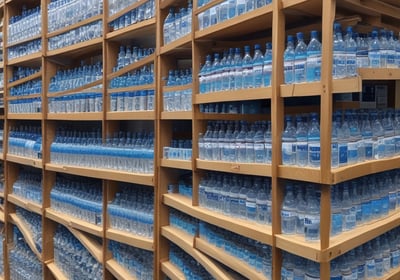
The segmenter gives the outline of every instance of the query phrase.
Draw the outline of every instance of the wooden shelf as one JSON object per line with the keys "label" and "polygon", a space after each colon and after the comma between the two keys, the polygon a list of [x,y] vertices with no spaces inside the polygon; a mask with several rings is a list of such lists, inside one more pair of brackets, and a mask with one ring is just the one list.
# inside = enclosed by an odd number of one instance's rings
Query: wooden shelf
{"label": "wooden shelf", "polygon": [[169,261],[165,261],[161,263],[161,268],[162,272],[166,275],[172,280],[186,280],[186,278],[182,271]]}
{"label": "wooden shelf", "polygon": [[103,169],[92,168],[75,166],[66,165],[62,165],[47,163],[45,167],[46,170],[75,175],[107,180],[111,180],[132,183],[140,184],[150,186],[154,186],[154,174],[141,174],[126,172]]}
{"label": "wooden shelf", "polygon": [[269,114],[243,114],[237,113],[239,114],[223,113],[198,113],[197,115],[197,119],[200,120],[215,120],[238,121],[245,120],[254,122],[255,121],[265,120],[270,119]]}
{"label": "wooden shelf", "polygon": [[172,42],[161,47],[159,53],[162,55],[166,55],[166,54],[170,55],[183,54],[189,53],[191,56],[192,51],[191,34],[188,34]]}
{"label": "wooden shelf", "polygon": [[11,154],[7,154],[6,156],[6,160],[12,162],[24,165],[29,166],[36,168],[42,169],[43,168],[43,164],[42,159],[36,159],[25,157],[15,155]]}
{"label": "wooden shelf", "polygon": [[[196,31],[195,34],[195,39],[210,39],[208,40],[216,39],[225,39],[233,37],[237,38],[243,35],[248,35],[250,30],[249,31],[249,26],[251,26],[251,32],[255,33],[259,31],[267,30],[272,28],[272,5],[270,4],[263,7],[259,8],[255,10],[225,21],[202,30]],[[195,13],[196,14],[200,13],[202,9],[198,9]]]}
{"label": "wooden shelf", "polygon": [[304,236],[294,235],[289,235],[279,234],[275,235],[276,245],[279,248],[292,253],[317,262],[327,262],[369,241],[398,226],[400,222],[400,212],[398,212],[389,216],[365,225],[359,226],[352,230],[347,232],[344,232],[330,239],[330,247],[321,251],[320,242],[315,242],[305,241]]}
{"label": "wooden shelf", "polygon": [[42,70],[31,75],[21,79],[15,81],[7,84],[8,88],[10,88],[14,87],[18,85],[20,85],[29,81],[37,79],[41,79],[42,74]]}
{"label": "wooden shelf", "polygon": [[8,194],[7,198],[9,202],[13,203],[15,205],[25,209],[26,210],[33,212],[37,214],[42,215],[42,207],[41,205],[31,201],[29,201],[23,198],[21,198],[13,194]]}
{"label": "wooden shelf", "polygon": [[5,221],[5,215],[3,210],[0,210],[0,222],[4,223]]}
{"label": "wooden shelf", "polygon": [[186,84],[188,85],[171,86],[163,86],[162,89],[164,93],[166,92],[181,91],[185,90],[192,89],[193,85],[191,84]]}
{"label": "wooden shelf", "polygon": [[358,69],[359,73],[360,77],[361,75],[362,80],[396,80],[400,79],[400,69],[382,68],[374,69],[376,68],[360,68],[362,69]]}
{"label": "wooden shelf", "polygon": [[64,274],[58,267],[55,263],[56,262],[51,262],[47,264],[48,269],[49,269],[56,280],[68,280],[68,276],[67,278]]}
{"label": "wooden shelf", "polygon": [[53,58],[57,56],[57,60],[61,60],[69,58],[69,59],[73,59],[89,53],[94,53],[92,52],[98,51],[102,49],[102,45],[103,39],[101,36],[100,38],[96,38],[88,41],[82,42],[68,46],[63,48],[52,50],[47,51],[46,53],[46,57],[50,57]]}
{"label": "wooden shelf", "polygon": [[204,160],[196,159],[196,167],[200,169],[209,170],[232,173],[244,175],[265,176],[271,176],[272,174],[271,165],[267,164],[245,163],[228,162],[218,161],[208,161]]}
{"label": "wooden shelf", "polygon": [[40,67],[41,65],[42,52],[37,52],[35,53],[34,53],[16,58],[10,59],[7,63],[8,66],[18,66],[22,65],[28,67]]}
{"label": "wooden shelf", "polygon": [[250,266],[245,262],[234,257],[230,255],[224,251],[208,243],[200,238],[195,238],[195,247],[206,254],[220,262],[228,266],[242,275],[250,279],[268,279],[261,273],[257,272],[254,268]]}
{"label": "wooden shelf", "polygon": [[42,113],[7,113],[7,117],[8,119],[23,120],[41,120],[42,118]]}
{"label": "wooden shelf", "polygon": [[186,197],[179,194],[163,194],[163,203],[169,206],[179,210],[198,219],[205,221],[209,223],[223,228],[252,239],[257,240],[263,243],[271,245],[273,240],[272,235],[272,230],[270,226],[262,225],[236,218],[229,217],[219,213],[202,208],[198,206],[192,206],[192,202],[191,199]]}
{"label": "wooden shelf", "polygon": [[133,279],[133,280],[137,278],[132,275],[122,266],[115,260],[113,259],[109,259],[111,260],[106,261],[106,267],[112,274],[116,279],[120,280]]}
{"label": "wooden shelf", "polygon": [[32,41],[41,39],[41,34],[39,34],[23,40],[9,44],[7,42],[3,42],[7,50],[8,49],[12,47],[27,43]]}
{"label": "wooden shelf", "polygon": [[26,242],[30,248],[32,250],[39,260],[42,260],[42,256],[41,254],[36,247],[32,234],[30,230],[24,222],[14,213],[10,213],[9,216],[13,224],[16,225],[23,235]]}
{"label": "wooden shelf", "polygon": [[230,278],[226,273],[222,267],[214,262],[209,258],[194,248],[194,237],[180,230],[170,226],[165,226],[161,228],[161,234],[166,238],[178,246],[191,256],[197,261],[216,279],[224,279],[228,280]]}
{"label": "wooden shelf", "polygon": [[154,90],[156,87],[156,85],[154,84],[146,84],[148,85],[133,86],[129,87],[117,88],[108,89],[107,92],[110,93],[116,93],[132,91],[150,90]]}
{"label": "wooden shelf", "polygon": [[133,38],[140,38],[147,37],[154,33],[156,30],[156,19],[154,18],[150,18],[152,19],[145,20],[114,31],[112,31],[106,34],[106,39],[112,41],[125,41],[130,40]]}
{"label": "wooden shelf", "polygon": [[64,214],[48,207],[45,211],[45,216],[50,219],[56,222],[65,226],[65,227],[69,227],[80,230],[81,231],[89,233],[96,236],[101,237],[103,236],[103,227],[101,226],[95,225],[93,224],[80,219],[75,218],[67,214]]}
{"label": "wooden shelf", "polygon": [[50,120],[57,120],[78,121],[101,121],[103,118],[103,112],[82,112],[78,113],[48,113],[47,115],[47,119]]}
{"label": "wooden shelf", "polygon": [[148,64],[153,63],[154,63],[156,56],[155,58],[155,54],[152,54],[148,56],[143,58],[138,61],[128,65],[117,71],[111,73],[107,75],[107,80],[110,80],[116,77],[118,77],[133,70],[140,68]]}
{"label": "wooden shelf", "polygon": [[69,25],[67,26],[51,32],[47,34],[46,39],[48,39],[67,32],[78,28],[89,24],[97,21],[101,21],[103,17],[101,14],[87,19],[82,20],[74,24]]}
{"label": "wooden shelf", "polygon": [[192,120],[193,118],[193,112],[191,111],[172,111],[170,112],[165,111],[161,112],[161,119],[164,120]]}
{"label": "wooden shelf", "polygon": [[383,279],[390,280],[394,280],[399,279],[400,273],[400,268],[396,268],[398,269],[393,269],[388,273],[390,274],[385,275],[385,278]]}
{"label": "wooden shelf", "polygon": [[[37,94],[32,94],[20,96],[7,96],[7,101],[20,100],[31,99],[35,98],[39,98],[41,97],[41,93],[35,93]],[[16,113],[12,113],[10,114],[14,114]],[[29,114],[31,114],[30,112]]]}
{"label": "wooden shelf", "polygon": [[183,160],[169,159],[162,158],[161,161],[161,166],[164,167],[174,168],[188,170],[192,170],[192,161],[187,160]]}
{"label": "wooden shelf", "polygon": [[155,111],[135,111],[131,112],[107,112],[106,115],[106,119],[109,120],[155,120],[156,116]]}
{"label": "wooden shelf", "polygon": [[143,249],[149,251],[155,251],[153,239],[143,237],[119,230],[110,228],[108,228],[106,232],[106,238],[120,242],[134,247]]}
{"label": "wooden shelf", "polygon": [[103,91],[102,88],[93,88],[100,85],[102,85],[102,79],[100,79],[95,81],[76,88],[70,89],[65,91],[57,92],[51,92],[46,95],[49,97],[57,97],[66,95],[70,95],[85,92],[99,92],[101,93]]}
{"label": "wooden shelf", "polygon": [[71,232],[82,244],[90,253],[100,264],[103,264],[103,251],[102,245],[97,242],[97,241],[78,230],[68,227],[68,228]]}
{"label": "wooden shelf", "polygon": [[257,100],[270,99],[272,96],[272,90],[271,86],[266,88],[246,89],[231,91],[227,91],[211,93],[201,94],[196,94],[192,97],[194,97],[194,104],[201,104],[221,102],[242,101]]}

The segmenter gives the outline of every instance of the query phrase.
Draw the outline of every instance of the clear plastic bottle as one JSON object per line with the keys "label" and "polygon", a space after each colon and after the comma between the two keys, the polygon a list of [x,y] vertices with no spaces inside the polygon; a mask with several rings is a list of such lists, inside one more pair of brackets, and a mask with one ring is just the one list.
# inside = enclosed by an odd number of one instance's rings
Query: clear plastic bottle
{"label": "clear plastic bottle", "polygon": [[389,43],[387,39],[386,31],[383,28],[380,32],[379,45],[380,43],[380,67],[383,68],[387,68],[387,62],[389,47]]}
{"label": "clear plastic bottle", "polygon": [[342,37],[341,25],[335,22],[334,26],[334,30],[333,51],[333,77],[334,79],[338,79],[345,78],[346,76],[346,59],[345,44]]}
{"label": "clear plastic bottle", "polygon": [[393,31],[389,31],[388,45],[387,62],[387,68],[397,68],[396,61],[396,41],[394,38],[394,33]]}
{"label": "clear plastic bottle", "polygon": [[296,164],[299,166],[307,166],[308,164],[308,132],[307,127],[303,121],[302,115],[301,117],[300,115],[296,117]]}
{"label": "clear plastic bottle", "polygon": [[309,241],[316,241],[320,239],[320,206],[316,194],[315,186],[309,184],[306,189],[306,194],[305,196],[307,204],[306,210],[306,214],[304,219],[304,223],[305,239]]}
{"label": "clear plastic bottle", "polygon": [[263,70],[263,85],[266,87],[271,86],[272,66],[272,43],[268,42],[267,44],[266,42],[266,50],[264,55]]}
{"label": "clear plastic bottle", "polygon": [[171,7],[167,16],[164,22],[163,30],[164,32],[164,45],[168,44],[175,40],[176,29],[175,26],[175,15],[174,8]]}
{"label": "clear plastic bottle", "polygon": [[284,80],[285,84],[290,84],[294,83],[295,79],[294,68],[295,55],[294,46],[294,40],[293,36],[289,35],[288,34],[287,41],[287,46],[284,52]]}
{"label": "clear plastic bottle", "polygon": [[293,187],[291,184],[287,184],[285,189],[286,193],[283,202],[281,210],[281,227],[282,233],[287,234],[295,234],[296,232],[296,226],[297,216],[296,207],[296,203],[293,191]]}
{"label": "clear plastic bottle", "polygon": [[346,76],[348,77],[352,77],[357,76],[357,44],[353,37],[353,30],[351,26],[350,26],[348,27],[347,28],[347,32],[345,42],[346,62]]}
{"label": "clear plastic bottle", "polygon": [[306,81],[306,72],[307,50],[307,46],[304,41],[304,36],[302,32],[298,32],[296,36],[297,36],[297,44],[295,48],[294,69],[294,82],[297,83],[302,83]]}
{"label": "clear plastic bottle", "polygon": [[253,60],[250,54],[250,46],[245,46],[244,49],[244,54],[242,62],[242,87],[246,89],[247,88],[252,88],[254,87],[253,72]]}
{"label": "clear plastic bottle", "polygon": [[372,68],[380,68],[381,66],[381,51],[380,42],[378,38],[378,34],[377,31],[373,30],[371,36],[372,38],[369,44],[368,54],[369,62],[369,67]]}
{"label": "clear plastic bottle", "polygon": [[309,82],[320,81],[321,75],[321,44],[318,39],[318,33],[316,30],[312,30],[314,31],[311,31],[311,39],[307,47],[306,73],[306,81]]}
{"label": "clear plastic bottle", "polygon": [[320,167],[320,135],[319,122],[317,113],[312,113],[311,116],[311,123],[308,132],[308,162],[311,167]]}
{"label": "clear plastic bottle", "polygon": [[335,236],[341,233],[343,229],[343,215],[342,215],[340,199],[339,194],[339,190],[337,185],[336,185],[331,188],[331,236]]}
{"label": "clear plastic bottle", "polygon": [[292,122],[292,117],[290,116],[286,116],[285,119],[286,124],[282,136],[282,164],[287,165],[295,165],[296,163],[296,129]]}
{"label": "clear plastic bottle", "polygon": [[241,52],[240,48],[236,48],[233,62],[234,76],[235,85],[234,89],[237,90],[242,89],[243,85],[242,65],[243,60],[242,62]]}
{"label": "clear plastic bottle", "polygon": [[263,84],[263,71],[264,57],[261,51],[261,46],[257,43],[254,47],[253,69],[253,74],[252,72],[253,80],[253,86],[251,87],[257,88],[261,87]]}
{"label": "clear plastic bottle", "polygon": [[373,155],[374,159],[380,159],[384,158],[385,154],[384,135],[384,130],[383,128],[377,112],[372,112],[371,115],[371,124],[373,135]]}

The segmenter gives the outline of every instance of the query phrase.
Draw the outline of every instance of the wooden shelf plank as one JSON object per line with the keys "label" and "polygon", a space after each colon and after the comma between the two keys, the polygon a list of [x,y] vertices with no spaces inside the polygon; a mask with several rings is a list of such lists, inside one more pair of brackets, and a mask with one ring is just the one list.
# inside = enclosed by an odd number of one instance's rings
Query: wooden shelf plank
{"label": "wooden shelf plank", "polygon": [[103,17],[101,14],[100,14],[80,21],[74,24],[72,24],[67,26],[51,32],[46,35],[47,40],[48,39],[67,32],[80,27],[83,26],[84,26],[97,21],[101,21]]}
{"label": "wooden shelf plank", "polygon": [[58,223],[64,225],[65,227],[69,227],[77,229],[91,234],[100,237],[104,236],[103,235],[103,227],[101,226],[95,225],[79,219],[73,217],[69,215],[58,212],[56,210],[49,208],[48,207],[45,211],[45,216],[50,219],[57,222]]}
{"label": "wooden shelf plank", "polygon": [[106,115],[106,119],[109,120],[155,120],[156,116],[155,111],[153,110],[151,111],[143,111],[123,112],[107,112]]}
{"label": "wooden shelf plank", "polygon": [[110,93],[116,93],[132,91],[150,90],[154,90],[156,87],[156,85],[154,84],[147,84],[145,85],[135,86],[125,87],[115,88],[111,88],[107,89],[107,92]]}
{"label": "wooden shelf plank", "polygon": [[23,120],[41,120],[42,118],[42,113],[7,113],[7,117],[8,119]]}
{"label": "wooden shelf plank", "polygon": [[390,274],[385,275],[385,279],[388,280],[394,280],[399,279],[400,273],[400,268],[396,268],[398,269],[393,269],[388,273]]}
{"label": "wooden shelf plank", "polygon": [[29,211],[33,212],[37,214],[42,215],[42,207],[41,205],[31,201],[29,201],[23,198],[21,198],[13,194],[8,194],[7,199],[10,202],[16,205]]}
{"label": "wooden shelf plank", "polygon": [[106,235],[107,239],[109,239],[117,241],[134,247],[143,249],[149,251],[154,251],[154,244],[153,239],[143,237],[126,232],[119,230],[110,228],[106,230]]}
{"label": "wooden shelf plank", "polygon": [[188,34],[168,44],[164,45],[160,48],[160,54],[162,55],[169,54],[184,53],[188,53],[191,55],[192,46],[191,43],[191,34]]}
{"label": "wooden shelf plank", "polygon": [[168,276],[171,280],[186,280],[186,278],[182,271],[169,261],[165,261],[161,263],[161,268],[162,272]]}
{"label": "wooden shelf plank", "polygon": [[113,259],[109,259],[111,260],[106,261],[106,267],[113,275],[116,279],[120,280],[133,279],[131,280],[138,279],[135,277],[131,274],[122,266],[115,260]]}
{"label": "wooden shelf plank", "polygon": [[41,39],[41,34],[40,34],[33,36],[16,42],[10,43],[10,44],[6,42],[4,42],[4,44],[7,49],[12,47],[27,43],[32,41]]}
{"label": "wooden shelf plank", "polygon": [[68,228],[71,232],[82,244],[91,254],[100,264],[103,264],[103,256],[102,245],[100,244],[92,238],[90,237],[78,230],[68,227]]}
{"label": "wooden shelf plank", "polygon": [[163,86],[162,89],[164,93],[167,92],[181,91],[185,90],[192,89],[193,85],[191,84],[185,84],[187,85],[171,86]]}
{"label": "wooden shelf plank", "polygon": [[224,279],[228,280],[230,278],[222,268],[206,256],[194,248],[194,237],[180,230],[170,226],[164,226],[161,230],[161,234],[172,242],[179,246],[182,249],[191,256],[197,261],[216,279]]}
{"label": "wooden shelf plank", "polygon": [[198,120],[227,120],[234,121],[238,120],[239,121],[243,120],[252,121],[269,120],[270,118],[269,114],[243,114],[237,113],[239,114],[229,113],[197,113],[196,116]]}
{"label": "wooden shelf plank", "polygon": [[30,166],[36,168],[42,169],[43,167],[43,163],[41,159],[36,159],[25,157],[15,155],[11,154],[7,154],[6,156],[6,160],[11,162],[18,163],[23,165]]}
{"label": "wooden shelf plank", "polygon": [[58,267],[55,263],[56,262],[51,262],[47,264],[48,269],[52,272],[52,274],[56,280],[68,280],[68,276],[67,278],[64,274]]}
{"label": "wooden shelf plank", "polygon": [[75,44],[62,48],[47,51],[46,54],[47,57],[53,57],[66,55],[71,56],[73,57],[82,55],[87,54],[96,50],[101,50],[102,46],[103,39],[104,38],[100,37],[88,41],[82,42]]}
{"label": "wooden shelf plank", "polygon": [[8,59],[7,65],[10,66],[15,66],[22,65],[33,67],[39,67],[41,64],[42,53],[41,52],[37,52],[31,54],[9,60]]}
{"label": "wooden shelf plank", "polygon": [[161,166],[164,167],[174,168],[188,170],[192,170],[192,161],[186,160],[182,160],[168,159],[162,158],[161,161]]}
{"label": "wooden shelf plank", "polygon": [[263,274],[258,272],[250,266],[245,262],[234,257],[230,255],[224,251],[208,243],[200,238],[195,238],[195,247],[206,254],[220,262],[228,266],[249,279],[267,279]]}
{"label": "wooden shelf plank", "polygon": [[20,85],[29,81],[41,78],[42,74],[42,71],[40,71],[33,74],[23,78],[7,84],[8,88],[10,88],[14,87],[18,85]]}
{"label": "wooden shelf plank", "polygon": [[152,19],[145,20],[128,26],[123,28],[112,31],[106,34],[106,39],[109,40],[116,41],[122,40],[120,41],[132,39],[132,37],[137,39],[148,36],[155,33],[156,31],[156,19],[154,18],[150,18]]}
{"label": "wooden shelf plank", "polygon": [[358,70],[360,76],[361,76],[362,80],[396,80],[400,79],[400,69],[384,68],[361,68],[359,69]]}
{"label": "wooden shelf plank", "polygon": [[271,86],[266,88],[246,89],[231,91],[217,92],[213,93],[201,94],[194,94],[194,104],[200,104],[220,102],[240,101],[255,100],[270,99],[272,96],[272,90]]}
{"label": "wooden shelf plank", "polygon": [[148,56],[143,58],[138,61],[128,65],[117,71],[111,73],[107,75],[107,80],[110,80],[116,77],[118,77],[133,70],[140,68],[148,64],[153,63],[154,63],[155,59],[155,54],[152,54]]}
{"label": "wooden shelf plank", "polygon": [[226,162],[222,161],[211,161],[196,159],[196,167],[200,169],[209,170],[239,174],[245,175],[264,176],[272,176],[271,165],[267,164],[247,163]]}
{"label": "wooden shelf plank", "polygon": [[83,167],[66,165],[61,165],[48,163],[45,165],[45,169],[51,171],[76,175],[102,179],[107,180],[111,180],[139,184],[149,186],[154,186],[154,174],[142,174],[126,172],[103,169]]}
{"label": "wooden shelf plank", "polygon": [[273,240],[272,235],[272,226],[262,225],[237,218],[232,218],[216,212],[196,206],[192,206],[192,202],[191,199],[179,194],[163,194],[163,202],[168,206],[172,207],[196,218],[231,231],[243,236],[254,239],[266,244],[271,245]]}
{"label": "wooden shelf plank", "polygon": [[55,97],[74,94],[85,92],[97,92],[101,93],[102,92],[102,88],[94,88],[102,85],[102,79],[100,79],[83,85],[82,86],[63,91],[57,92],[50,92],[46,95],[49,97]]}
{"label": "wooden shelf plank", "polygon": [[[321,180],[321,173],[320,169],[316,168],[304,167],[295,166],[279,165],[278,170],[278,177],[288,179],[305,181],[317,183],[322,183]],[[331,181],[331,179],[327,177],[327,181]]]}
{"label": "wooden shelf plank", "polygon": [[193,112],[191,111],[172,111],[170,112],[165,111],[161,112],[161,119],[166,120],[192,120],[193,116]]}
{"label": "wooden shelf plank", "polygon": [[41,254],[36,247],[32,234],[30,230],[24,222],[14,213],[10,213],[9,216],[13,224],[16,225],[23,235],[26,242],[30,248],[39,260],[42,260],[42,256]]}
{"label": "wooden shelf plank", "polygon": [[101,121],[103,118],[103,113],[101,112],[81,112],[79,113],[48,113],[47,115],[47,119],[50,120],[59,120],[78,121]]}
{"label": "wooden shelf plank", "polygon": [[[35,93],[37,94],[32,94],[21,96],[7,96],[7,101],[20,100],[30,99],[35,98],[39,98],[41,97],[41,93]],[[12,113],[10,114],[14,114],[16,113]],[[19,113],[22,114],[24,113]],[[31,114],[33,113],[28,113]]]}

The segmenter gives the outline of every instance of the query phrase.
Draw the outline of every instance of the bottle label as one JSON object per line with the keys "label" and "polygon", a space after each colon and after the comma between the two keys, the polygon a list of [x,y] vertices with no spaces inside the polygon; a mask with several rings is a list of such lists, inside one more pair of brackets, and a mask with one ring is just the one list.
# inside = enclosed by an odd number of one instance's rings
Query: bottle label
{"label": "bottle label", "polygon": [[395,268],[399,266],[400,262],[399,261],[400,255],[400,251],[398,250],[396,250],[391,252],[391,268]]}
{"label": "bottle label", "polygon": [[339,165],[343,165],[347,164],[348,160],[348,148],[347,144],[343,143],[342,143],[340,144],[339,145]]}
{"label": "bottle label", "polygon": [[291,211],[285,210],[281,210],[281,216],[282,218],[286,218],[295,217],[296,215]]}
{"label": "bottle label", "polygon": [[309,146],[309,161],[312,166],[319,166],[320,162],[320,144],[319,142],[317,143],[310,143]]}

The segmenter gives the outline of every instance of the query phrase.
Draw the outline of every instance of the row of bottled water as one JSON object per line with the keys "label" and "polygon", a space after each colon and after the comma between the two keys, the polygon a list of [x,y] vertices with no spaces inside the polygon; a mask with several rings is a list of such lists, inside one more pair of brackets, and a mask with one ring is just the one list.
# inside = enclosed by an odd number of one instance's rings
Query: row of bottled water
{"label": "row of bottled water", "polygon": [[121,243],[114,241],[109,241],[109,248],[111,252],[114,259],[130,273],[133,277],[133,279],[144,280],[149,279],[153,279],[154,263],[154,256],[153,252],[134,247]]}
{"label": "row of bottled water", "polygon": [[181,139],[179,140],[173,139],[170,146],[168,147],[164,147],[163,150],[163,157],[166,159],[191,160],[192,158],[192,141],[190,140],[185,140]]}
{"label": "row of bottled water", "polygon": [[10,100],[8,103],[8,112],[11,113],[40,113],[42,110],[42,105],[41,98],[37,97],[39,98],[34,98],[15,100]]}
{"label": "row of bottled water", "polygon": [[108,3],[109,8],[108,9],[109,13],[109,17],[123,10],[131,5],[133,5],[140,1],[141,0],[112,0],[108,1]]}
{"label": "row of bottled water", "polygon": [[150,64],[150,65],[143,66],[143,67],[114,78],[110,81],[110,87],[111,89],[120,88],[132,87],[137,86],[150,85],[154,84],[155,79],[154,74],[154,64]]}
{"label": "row of bottled water", "polygon": [[226,102],[208,103],[199,105],[199,109],[201,113],[208,113],[229,114],[266,114],[270,115],[269,105],[266,103],[260,102],[260,100],[255,101],[240,101]]}
{"label": "row of bottled water", "polygon": [[[151,55],[155,52],[155,49],[150,47],[148,48],[143,48],[138,46],[134,46],[132,47],[128,45],[126,46],[121,45],[118,54],[116,65],[113,69],[113,73],[127,66]],[[152,72],[154,72],[154,65],[151,66]]]}
{"label": "row of bottled water", "polygon": [[101,20],[100,20],[77,28],[63,33],[59,35],[49,38],[48,43],[48,48],[50,51],[62,48],[83,42],[99,38],[103,36],[103,24]]}
{"label": "row of bottled water", "polygon": [[11,127],[10,129],[8,143],[8,153],[13,154],[18,156],[27,157],[35,159],[42,159],[42,147],[41,126],[29,125],[31,126],[21,126],[19,127]]}
{"label": "row of bottled water", "polygon": [[33,239],[34,240],[36,249],[41,253],[42,251],[42,217],[39,215],[35,213],[31,212],[17,206],[16,211],[16,215],[22,220],[24,224],[28,226],[29,230],[32,235]]}
{"label": "row of bottled water", "polygon": [[154,132],[138,133],[132,137],[131,133],[120,133],[106,139],[104,144],[100,135],[90,131],[82,131],[76,130],[66,132],[65,128],[61,128],[57,132],[56,136],[50,148],[51,154],[51,162],[57,164],[63,164],[93,168],[99,168],[146,174],[152,174],[154,171]]}
{"label": "row of bottled water", "polygon": [[103,14],[103,1],[93,0],[58,0],[52,1],[48,4],[48,32],[52,32],[65,27],[72,25],[89,18],[99,15]]}
{"label": "row of bottled water", "polygon": [[42,80],[40,79],[34,79],[36,80],[31,80],[19,85],[10,88],[10,96],[24,96],[36,94],[41,94],[42,90]]}
{"label": "row of bottled water", "polygon": [[18,280],[39,280],[43,279],[43,273],[42,269],[43,267],[41,262],[26,243],[21,232],[14,226],[13,230],[14,232],[14,242],[12,247],[9,252],[9,258],[10,278]]}
{"label": "row of bottled water", "polygon": [[116,229],[131,233],[140,236],[153,239],[154,223],[154,190],[146,186],[127,184],[121,184],[120,188],[112,202],[108,204],[108,213],[110,221],[110,227]]}
{"label": "row of bottled water", "polygon": [[69,279],[90,279],[94,280],[99,279],[103,279],[103,267],[89,252],[71,232],[61,225],[58,225],[53,238],[54,246],[54,261],[57,266],[64,274]]}
{"label": "row of bottled water", "polygon": [[174,7],[170,7],[169,12],[167,16],[164,21],[163,28],[163,40],[164,46],[174,41],[179,39],[192,32],[192,10],[193,8],[191,0],[188,0],[187,7],[180,7],[176,8]]}
{"label": "row of bottled water", "polygon": [[28,10],[24,4],[22,7],[21,15],[11,16],[9,21],[8,30],[7,42],[9,45],[28,40],[31,38],[41,35],[42,25],[42,20],[41,11],[40,7],[36,7]]}
{"label": "row of bottled water", "polygon": [[131,91],[111,93],[110,98],[110,112],[124,112],[145,111],[154,111],[154,100],[155,90],[141,90],[139,91]]}
{"label": "row of bottled water", "polygon": [[168,192],[171,193],[178,193],[191,199],[193,196],[192,178],[191,174],[182,174],[179,178],[177,184],[171,183],[168,186]]}
{"label": "row of bottled water", "polygon": [[41,52],[42,48],[42,44],[41,39],[38,39],[34,40],[17,45],[8,47],[7,49],[8,53],[8,59],[10,60],[21,57],[36,53]]}
{"label": "row of bottled water", "polygon": [[165,112],[187,111],[192,111],[192,89],[190,88],[188,89],[172,91],[166,91],[164,88],[163,99],[163,107]]}
{"label": "row of bottled water", "polygon": [[91,64],[86,64],[82,61],[80,66],[75,68],[67,69],[61,69],[57,70],[56,74],[51,78],[49,86],[49,92],[57,92],[71,90],[75,88],[81,87],[88,84],[102,79],[102,62],[98,61],[98,62]]}
{"label": "row of bottled water", "polygon": [[207,129],[204,135],[199,135],[198,148],[199,146],[199,158],[205,160],[234,162],[253,163],[271,163],[272,153],[271,130],[270,122],[262,121],[250,124],[245,121],[226,121],[216,121],[212,122],[210,121],[207,126]]}
{"label": "row of bottled water", "polygon": [[41,71],[41,67],[35,68],[19,66],[13,69],[11,80],[10,78],[9,81],[11,83],[30,76]]}
{"label": "row of bottled water", "polygon": [[206,93],[237,90],[251,88],[259,88],[265,86],[270,86],[271,82],[272,66],[272,48],[270,43],[266,43],[266,50],[264,56],[261,50],[261,46],[257,43],[254,47],[254,54],[252,57],[250,46],[244,46],[244,56],[242,56],[241,48],[230,48],[229,50],[225,50],[221,57],[219,53],[215,53],[212,59],[211,55],[206,55],[206,60],[199,73],[199,93],[202,94]]}
{"label": "row of bottled water", "polygon": [[[206,10],[198,15],[199,29],[201,30],[235,17],[240,15],[245,14],[254,10],[270,4],[273,0],[226,0]],[[199,7],[210,1],[206,0],[200,0],[198,4]]]}
{"label": "row of bottled water", "polygon": [[272,203],[271,192],[271,183],[270,178],[265,177],[247,176],[215,172],[209,172],[206,176],[201,178],[199,185],[199,205],[206,208],[223,214],[231,217],[243,219],[255,222],[261,224],[271,224]]}
{"label": "row of bottled water", "polygon": [[12,190],[13,194],[24,199],[31,201],[38,204],[42,204],[42,174],[39,170],[29,169],[21,169],[18,176],[17,180],[13,183]]}
{"label": "row of bottled water", "polygon": [[222,228],[200,221],[199,226],[199,237],[214,246],[224,251],[228,254],[242,261],[246,262],[249,266],[269,279],[272,279],[272,253],[271,246],[249,238],[240,235]]}
{"label": "row of bottled water", "polygon": [[129,26],[155,17],[155,1],[153,0],[148,0],[148,1],[128,12],[118,18],[114,20],[109,24],[112,30],[116,30],[124,28]]}
{"label": "row of bottled water", "polygon": [[190,255],[183,250],[172,242],[169,242],[169,262],[176,266],[183,274],[186,279],[195,279],[210,280],[215,279],[207,270]]}
{"label": "row of bottled water", "polygon": [[58,175],[50,194],[51,204],[52,209],[64,214],[66,214],[95,225],[101,226],[103,222],[102,211],[102,184],[100,180],[91,179],[79,177],[73,177]]}
{"label": "row of bottled water", "polygon": [[166,86],[179,86],[188,85],[192,84],[192,68],[187,68],[189,69],[183,69],[169,70],[168,76],[166,79]]}
{"label": "row of bottled water", "polygon": [[169,208],[169,225],[176,228],[181,230],[192,236],[196,236],[198,232],[199,228],[199,220],[173,208]]}
{"label": "row of bottled water", "polygon": [[49,97],[48,99],[49,113],[74,113],[97,112],[103,112],[103,97],[102,93],[94,92],[83,92],[78,94],[60,96],[54,97]]}

